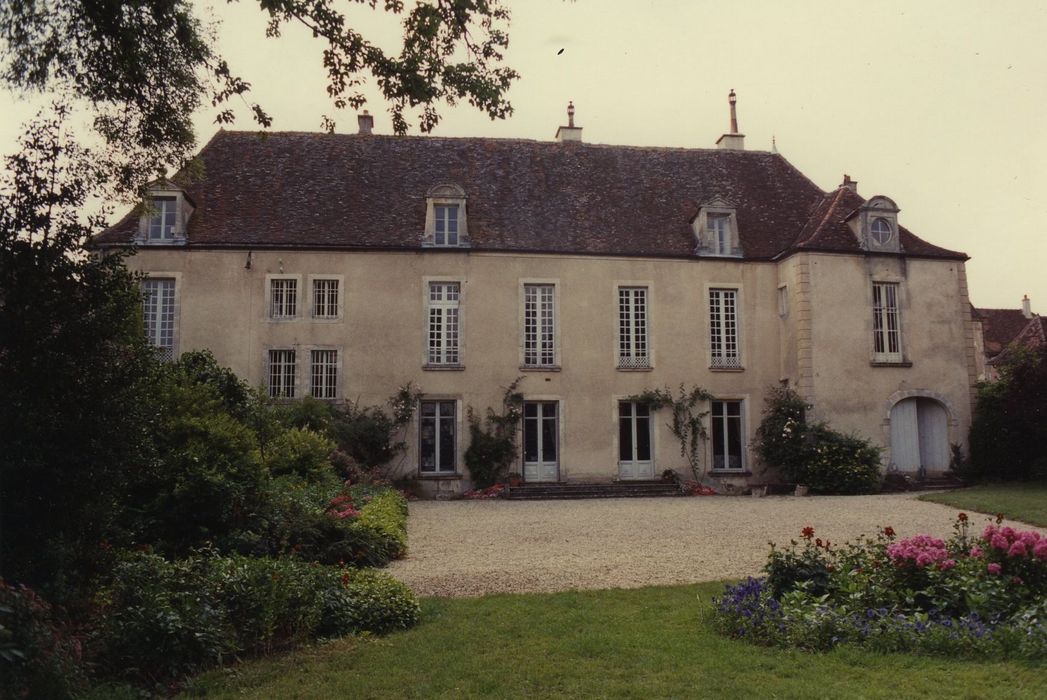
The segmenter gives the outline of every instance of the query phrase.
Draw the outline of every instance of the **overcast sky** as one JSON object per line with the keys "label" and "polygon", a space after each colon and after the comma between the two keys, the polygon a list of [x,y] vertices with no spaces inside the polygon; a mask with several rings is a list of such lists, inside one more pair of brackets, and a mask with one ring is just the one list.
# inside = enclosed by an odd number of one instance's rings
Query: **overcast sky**
{"label": "overcast sky", "polygon": [[[778,151],[824,190],[836,188],[845,172],[858,181],[861,195],[885,194],[898,202],[900,222],[925,240],[972,256],[967,266],[972,302],[977,306],[1018,308],[1023,293],[1030,294],[1034,311],[1047,312],[1047,3],[1037,0],[992,3],[969,0],[903,2],[755,1],[528,0],[508,3],[513,13],[507,62],[523,76],[509,93],[516,113],[506,121],[493,122],[467,105],[443,109],[435,135],[552,139],[571,99],[587,143],[709,148],[728,127],[727,92],[737,91],[739,124],[750,150],[769,150],[775,138]],[[265,17],[250,0],[229,6],[221,0],[203,0],[223,22],[219,42],[234,70],[253,85],[252,95],[274,118],[274,129],[317,131],[324,113],[336,118],[338,132],[356,132],[355,114],[334,112],[326,96],[319,44],[303,31],[288,31],[278,40],[265,39]],[[379,12],[352,6],[349,15],[366,36],[382,46],[400,35],[397,23]],[[378,133],[391,133],[390,120],[376,90],[366,89]],[[0,126],[0,138],[7,146],[14,124],[29,112],[25,105],[12,105]],[[201,146],[216,130],[211,111],[196,120]],[[243,109],[237,128],[254,128]]]}

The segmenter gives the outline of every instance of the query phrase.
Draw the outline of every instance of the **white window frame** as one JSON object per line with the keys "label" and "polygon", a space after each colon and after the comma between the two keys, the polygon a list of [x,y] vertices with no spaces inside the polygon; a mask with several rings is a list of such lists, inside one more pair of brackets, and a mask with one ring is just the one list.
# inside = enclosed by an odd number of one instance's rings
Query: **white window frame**
{"label": "white window frame", "polygon": [[650,287],[646,285],[631,285],[621,284],[616,287],[617,314],[618,318],[617,353],[617,369],[650,369],[652,365],[651,359],[650,332]]}
{"label": "white window frame", "polygon": [[[426,343],[425,367],[462,367],[462,349],[461,344],[462,332],[462,291],[464,286],[460,280],[448,279],[427,279],[424,286],[426,293],[425,333]],[[438,291],[439,298],[433,299]]]}
{"label": "white window frame", "polygon": [[741,344],[740,289],[733,287],[710,286],[706,294],[709,322],[709,350],[710,368],[717,370],[743,370]]}
{"label": "white window frame", "polygon": [[[298,348],[290,346],[267,347],[265,370],[267,394],[270,398],[279,399],[294,399],[298,397],[298,370],[299,366],[298,357]],[[289,373],[285,370],[280,373],[281,381],[274,386],[274,361],[282,366],[291,368]],[[282,352],[284,355],[275,355]],[[289,379],[289,384],[285,381]]]}
{"label": "white window frame", "polygon": [[[142,283],[143,303],[143,330],[150,345],[156,348],[164,361],[173,361],[178,355],[177,348],[178,344],[180,273],[165,273],[157,272],[148,274]],[[150,282],[171,283],[170,311],[170,344],[164,344],[163,331],[161,319],[154,318],[152,324],[150,319],[149,300],[146,289]],[[162,309],[157,309],[156,314],[161,313]]]}
{"label": "white window frame", "polygon": [[[268,274],[265,279],[265,317],[271,322],[288,322],[295,321],[301,318],[302,304],[302,276],[293,274]],[[294,281],[295,294],[293,314],[274,314],[274,283],[283,283],[287,281]]]}
{"label": "white window frame", "polygon": [[[461,402],[455,398],[435,396],[427,396],[419,401],[417,413],[417,417],[418,473],[421,478],[447,476],[455,476],[460,474],[459,463],[462,458],[460,449],[461,437]],[[436,403],[436,410],[434,426],[435,441],[434,470],[423,470],[423,461],[422,440],[423,422],[427,419],[423,416],[425,403]],[[441,460],[440,439],[440,426],[445,417],[440,416],[440,406],[447,403],[454,404],[454,415],[449,419],[453,427],[453,455],[452,464],[448,465],[443,464]]]}
{"label": "white window frame", "polygon": [[873,362],[900,363],[904,362],[901,309],[901,286],[899,282],[883,281],[873,281],[872,288],[873,323]]}
{"label": "white window frame", "polygon": [[[334,400],[339,398],[342,353],[340,348],[324,346],[313,346],[308,349],[309,364],[308,368],[309,384],[309,394],[312,398],[322,400]],[[325,370],[320,375],[318,384],[317,366]],[[317,364],[318,354],[324,354],[320,359],[325,361]]]}
{"label": "white window frame", "polygon": [[[547,279],[520,279],[520,368],[524,370],[556,370],[560,369],[559,288],[559,281]],[[537,296],[533,301],[538,304],[537,313],[531,322],[528,317],[529,296],[533,291]],[[541,305],[545,303],[541,297],[545,294],[545,290],[551,290],[550,305],[543,309]],[[547,341],[541,337],[547,330],[553,336]],[[531,342],[535,345],[534,351],[529,351],[528,346]],[[544,314],[545,309],[550,313]],[[533,324],[533,329],[528,327]]]}
{"label": "white window frame", "polygon": [[434,203],[434,247],[459,247],[459,240],[458,222],[459,218],[459,205],[455,203]]}
{"label": "white window frame", "polygon": [[[743,473],[747,471],[748,460],[747,453],[747,436],[746,432],[747,418],[747,402],[745,398],[737,397],[715,397],[710,402],[709,425],[709,463],[711,471],[730,473]],[[729,445],[729,432],[728,419],[737,418],[739,430],[739,464],[735,467],[729,466],[729,449],[725,455],[727,463],[717,467],[716,462],[715,446],[717,426],[717,419],[724,419],[720,427],[725,448]],[[738,403],[738,416],[717,414],[717,404],[723,404],[725,410],[728,403]]]}
{"label": "white window frame", "polygon": [[[318,322],[334,322],[342,320],[344,315],[344,275],[324,275],[308,275],[309,315],[312,320]],[[320,315],[317,300],[317,284],[334,282],[337,286],[335,303],[336,307],[334,316],[329,314]]]}

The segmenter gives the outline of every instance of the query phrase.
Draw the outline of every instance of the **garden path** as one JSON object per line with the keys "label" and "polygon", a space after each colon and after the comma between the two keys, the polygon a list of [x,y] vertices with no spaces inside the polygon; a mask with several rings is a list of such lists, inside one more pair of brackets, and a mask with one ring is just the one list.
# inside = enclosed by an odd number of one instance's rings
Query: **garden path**
{"label": "garden path", "polygon": [[[606,499],[555,501],[412,501],[408,520],[409,554],[389,566],[389,572],[423,596],[471,596],[500,592],[534,592],[692,583],[757,575],[766,561],[769,541],[784,544],[799,538],[802,527],[813,526],[817,536],[841,544],[862,534],[873,536],[881,526],[892,526],[901,538],[924,533],[944,538],[950,535],[957,511],[950,507],[918,500],[912,493],[868,496],[774,497],[721,497]],[[971,513],[972,530],[981,531],[989,516]],[[1030,529],[1018,522],[1010,525]]]}

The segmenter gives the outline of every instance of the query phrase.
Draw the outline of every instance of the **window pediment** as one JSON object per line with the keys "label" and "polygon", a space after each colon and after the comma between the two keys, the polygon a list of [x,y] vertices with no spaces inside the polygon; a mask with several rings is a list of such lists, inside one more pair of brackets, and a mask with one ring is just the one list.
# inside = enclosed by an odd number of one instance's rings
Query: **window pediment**
{"label": "window pediment", "polygon": [[465,190],[454,184],[440,184],[429,189],[426,195],[426,217],[422,245],[426,247],[455,248],[469,246]]}
{"label": "window pediment", "polygon": [[706,257],[741,257],[743,253],[741,247],[735,206],[719,197],[701,205],[691,222],[696,241],[695,255]]}

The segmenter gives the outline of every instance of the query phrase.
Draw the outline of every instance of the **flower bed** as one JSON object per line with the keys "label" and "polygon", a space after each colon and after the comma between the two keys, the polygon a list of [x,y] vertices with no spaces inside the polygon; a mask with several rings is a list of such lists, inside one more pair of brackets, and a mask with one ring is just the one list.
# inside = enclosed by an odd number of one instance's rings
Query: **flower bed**
{"label": "flower bed", "polygon": [[772,548],[763,578],[751,578],[737,585],[727,585],[723,595],[714,601],[714,622],[720,633],[762,644],[822,650],[841,645],[857,645],[881,651],[905,651],[968,656],[986,654],[1017,658],[1047,658],[1047,539],[1033,531],[1021,532],[1001,526],[1002,516],[976,536],[971,536],[967,514],[960,513],[948,541],[921,534],[900,540],[891,527],[882,528],[874,539],[863,538],[840,547],[816,537],[813,527],[802,528],[801,540],[784,549]]}

